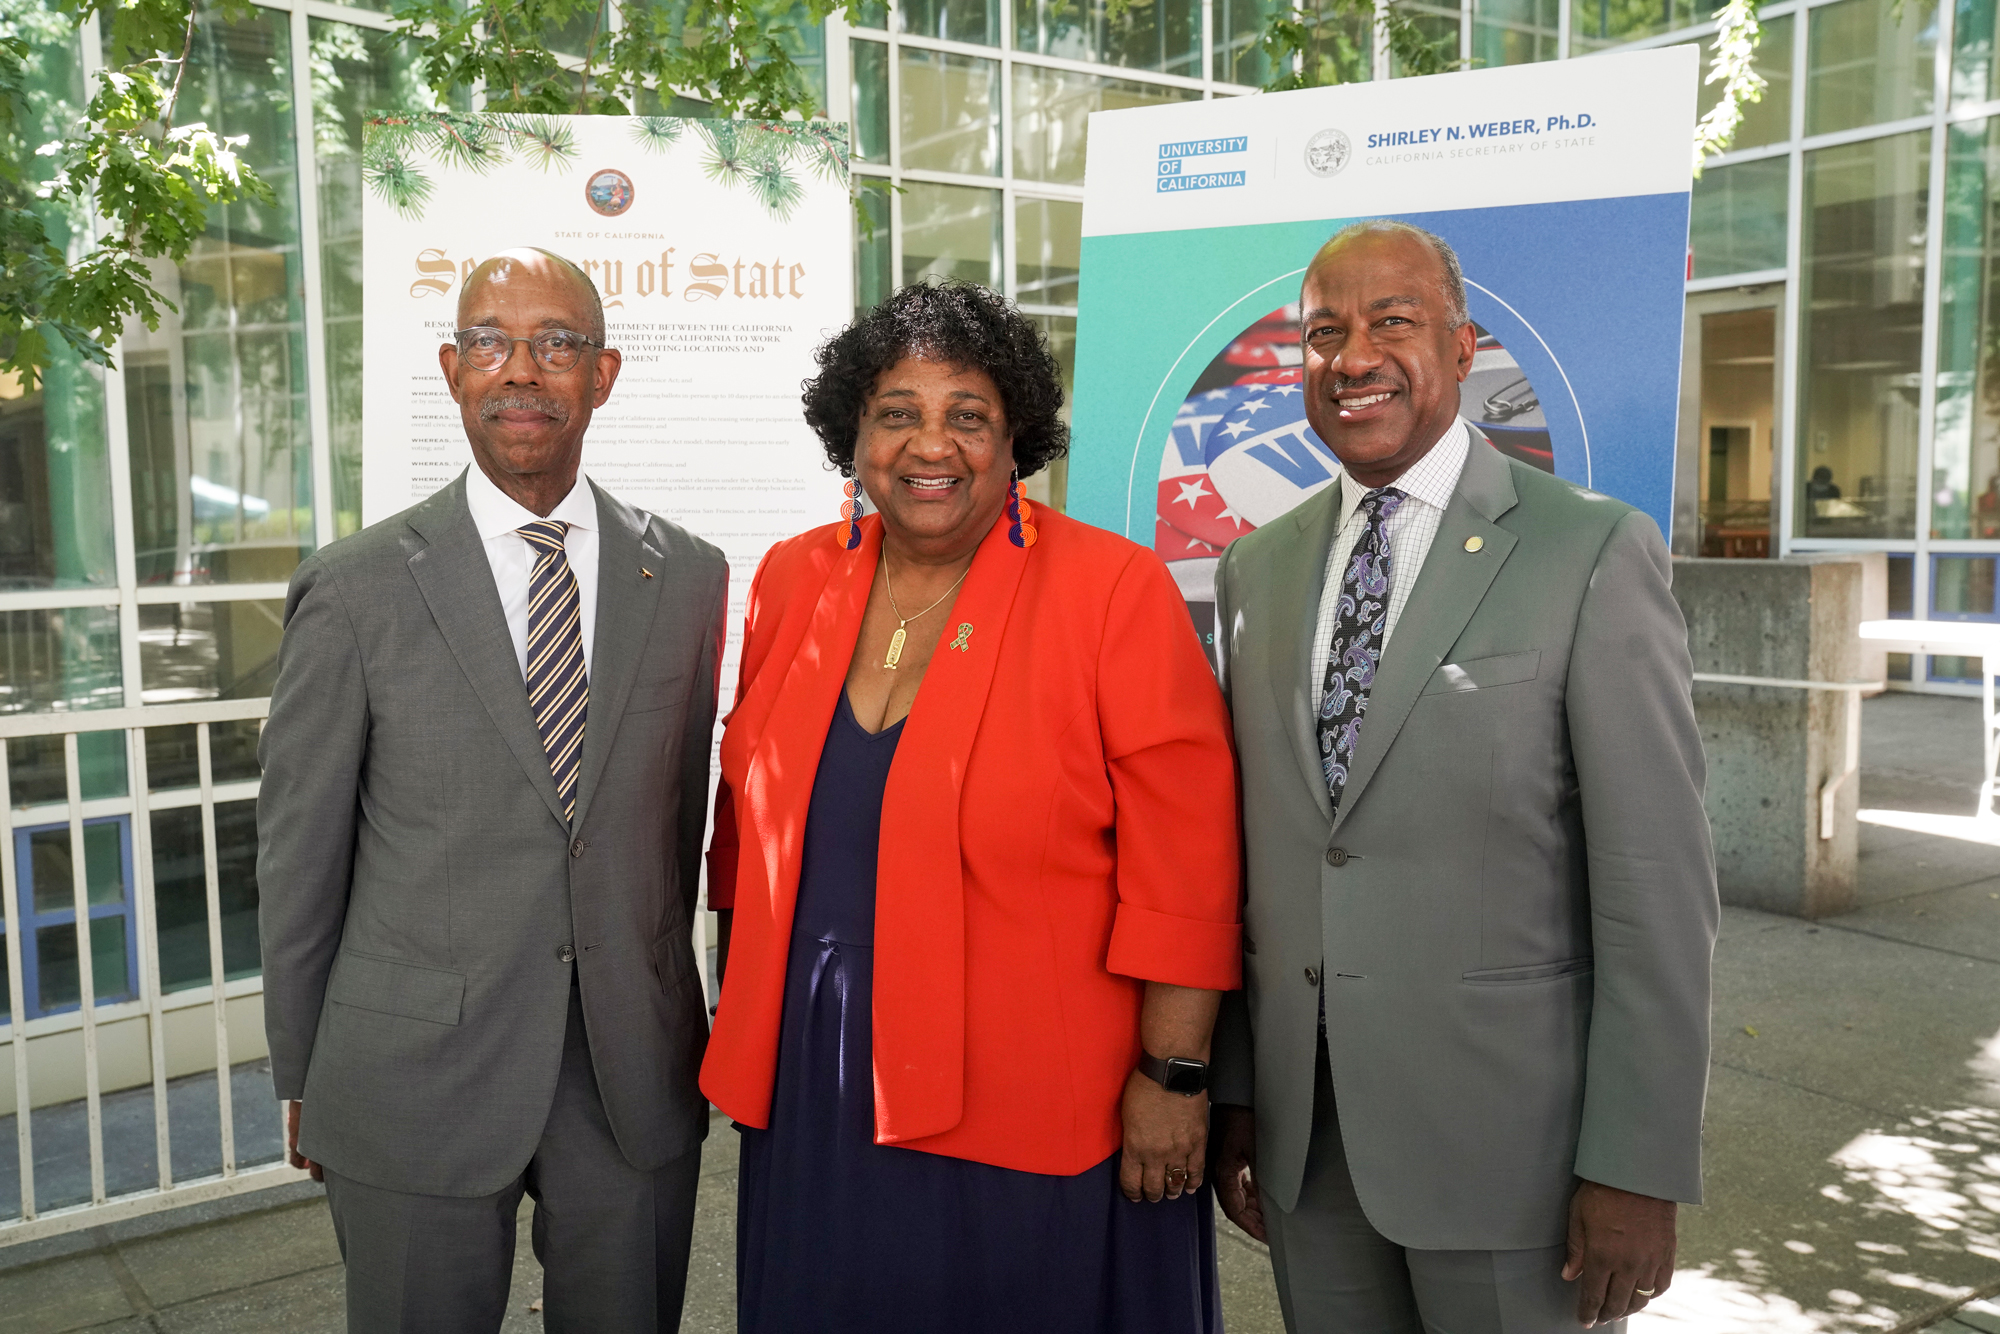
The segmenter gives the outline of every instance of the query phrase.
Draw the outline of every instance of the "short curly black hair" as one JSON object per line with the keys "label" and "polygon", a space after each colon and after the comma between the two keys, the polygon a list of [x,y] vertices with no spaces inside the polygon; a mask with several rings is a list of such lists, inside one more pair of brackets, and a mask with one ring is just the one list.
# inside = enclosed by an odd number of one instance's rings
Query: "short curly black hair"
{"label": "short curly black hair", "polygon": [[999,294],[972,282],[950,279],[906,286],[817,348],[818,375],[803,383],[804,416],[822,441],[829,460],[844,474],[851,477],[863,405],[881,374],[912,354],[987,373],[1001,393],[1019,476],[1028,477],[1068,452],[1068,428],[1059,415],[1063,399],[1059,368],[1039,327]]}

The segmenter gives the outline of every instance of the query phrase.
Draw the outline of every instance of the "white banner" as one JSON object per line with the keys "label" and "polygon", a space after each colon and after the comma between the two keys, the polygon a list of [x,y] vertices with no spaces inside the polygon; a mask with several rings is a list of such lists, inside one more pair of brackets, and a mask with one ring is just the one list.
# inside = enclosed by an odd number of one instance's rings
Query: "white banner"
{"label": "white banner", "polygon": [[628,503],[668,518],[723,548],[731,565],[731,638],[724,668],[724,709],[733,692],[742,600],[757,563],[774,542],[837,517],[841,485],[800,413],[800,382],[814,373],[813,349],[852,316],[852,247],[844,123],[439,114],[377,117],[366,128],[363,522],[376,523],[437,491],[470,462],[470,450],[436,358],[454,328],[459,285],[477,263],[508,247],[541,246],[582,266],[596,281],[606,308],[608,343],[624,353],[620,379],[585,437],[584,468],[593,479]]}

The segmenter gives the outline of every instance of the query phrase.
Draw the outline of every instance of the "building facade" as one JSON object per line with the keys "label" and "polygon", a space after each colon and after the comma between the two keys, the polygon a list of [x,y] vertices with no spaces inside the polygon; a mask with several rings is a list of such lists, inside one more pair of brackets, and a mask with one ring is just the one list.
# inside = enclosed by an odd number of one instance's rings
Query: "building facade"
{"label": "building facade", "polygon": [[[62,361],[34,393],[0,382],[0,735],[6,738],[5,968],[0,1035],[69,1033],[88,989],[97,1022],[149,1021],[152,1037],[132,1039],[147,1079],[217,1058],[197,1040],[184,1060],[160,1036],[166,1013],[210,1004],[217,989],[255,1002],[255,702],[269,694],[287,577],[312,550],[360,526],[360,121],[370,109],[426,103],[381,1],[261,0],[234,18],[204,6],[178,118],[249,138],[244,152],[274,196],[219,208],[187,262],[154,275],[175,306],[156,329],[130,328],[110,372]],[[2000,81],[1995,0],[1782,0],[1765,6],[1760,65],[1770,90],[1694,188],[1676,549],[1744,556],[1861,549],[1889,552],[1894,614],[1994,619],[2000,536]],[[1003,290],[1044,326],[1067,371],[1074,348],[1085,133],[1091,111],[1252,93],[1270,72],[1257,41],[1274,0],[909,0],[804,34],[796,48],[833,118],[851,120],[858,197],[857,307],[931,274],[969,278]],[[1580,58],[1602,50],[1707,40],[1708,0],[1465,0],[1409,6],[1427,38],[1476,66]],[[35,43],[30,105],[47,138],[76,113],[103,49],[94,22],[79,35],[43,0],[6,0],[0,25]],[[1921,658],[1900,668],[1917,688],[1963,682],[1972,665]],[[1328,33],[1344,74],[1368,77],[1366,31]],[[241,1058],[262,1049],[251,1008],[219,1049]],[[121,709],[118,726],[64,735],[79,712]],[[1060,504],[1061,472],[1039,483]]]}

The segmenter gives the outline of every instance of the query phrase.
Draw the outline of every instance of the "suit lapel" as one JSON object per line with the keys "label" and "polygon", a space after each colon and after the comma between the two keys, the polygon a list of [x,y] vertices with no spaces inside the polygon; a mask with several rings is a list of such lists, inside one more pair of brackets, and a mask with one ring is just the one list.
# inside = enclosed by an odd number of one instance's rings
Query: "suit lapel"
{"label": "suit lapel", "polygon": [[973,627],[962,652],[941,646],[930,661],[885,786],[877,894],[874,1028],[877,1132],[883,1143],[919,1138],[951,1129],[963,1118],[965,1019],[965,921],[961,842],[961,791],[1015,599],[1033,552],[1011,546],[1003,514],[977,551],[965,584],[938,633],[955,639],[961,626]]}
{"label": "suit lapel", "polygon": [[487,556],[464,498],[464,473],[457,480],[419,507],[405,521],[429,544],[408,559],[408,566],[445,641],[500,734],[557,821],[567,826],[546,753],[527,701],[526,691]]}
{"label": "suit lapel", "polygon": [[1319,753],[1314,702],[1325,664],[1312,661],[1318,608],[1323,595],[1326,563],[1339,526],[1343,477],[1294,510],[1291,517],[1299,533],[1298,540],[1284,548],[1285,565],[1274,573],[1275,624],[1271,666],[1278,711],[1306,784],[1329,823],[1333,813]]}
{"label": "suit lapel", "polygon": [[[1374,680],[1335,828],[1351,814],[1426,684],[1464,630],[1518,539],[1497,524],[1497,520],[1517,502],[1506,460],[1474,431],[1465,467]],[[1481,538],[1478,551],[1468,551],[1465,543],[1472,537]]]}
{"label": "suit lapel", "polygon": [[[610,496],[592,482],[599,525],[596,613],[594,619],[588,704],[579,769],[575,826],[581,828],[613,744],[662,600],[682,598],[687,591],[683,583],[661,567],[667,557],[646,539],[647,516]],[[652,569],[656,577],[646,578],[641,569]]]}

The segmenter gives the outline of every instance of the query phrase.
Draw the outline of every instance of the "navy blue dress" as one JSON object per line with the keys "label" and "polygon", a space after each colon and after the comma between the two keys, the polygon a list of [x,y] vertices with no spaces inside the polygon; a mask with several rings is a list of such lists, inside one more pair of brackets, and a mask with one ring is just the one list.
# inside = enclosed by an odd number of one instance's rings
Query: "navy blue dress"
{"label": "navy blue dress", "polygon": [[903,723],[871,735],[860,726],[843,691],[823,752],[811,798],[786,986],[776,1082],[769,1130],[742,1127],[737,1267],[740,1334],[1124,1334],[1219,1334],[1222,1328],[1210,1190],[1157,1204],[1129,1203],[1117,1189],[1118,1153],[1076,1177],[1042,1175],[874,1143],[871,1011],[876,864],[883,792]]}

